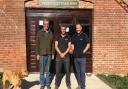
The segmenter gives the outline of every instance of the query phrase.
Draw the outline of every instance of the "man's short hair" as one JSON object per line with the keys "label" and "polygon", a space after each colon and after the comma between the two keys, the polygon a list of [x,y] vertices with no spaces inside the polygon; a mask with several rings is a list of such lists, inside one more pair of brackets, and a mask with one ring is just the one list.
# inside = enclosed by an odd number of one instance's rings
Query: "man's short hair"
{"label": "man's short hair", "polygon": [[44,18],[43,21],[48,21],[49,23],[49,19],[48,18]]}
{"label": "man's short hair", "polygon": [[60,27],[61,30],[61,27],[65,27],[66,30],[67,26],[63,24],[61,24]]}
{"label": "man's short hair", "polygon": [[78,22],[74,25],[78,25],[82,26],[80,22]]}

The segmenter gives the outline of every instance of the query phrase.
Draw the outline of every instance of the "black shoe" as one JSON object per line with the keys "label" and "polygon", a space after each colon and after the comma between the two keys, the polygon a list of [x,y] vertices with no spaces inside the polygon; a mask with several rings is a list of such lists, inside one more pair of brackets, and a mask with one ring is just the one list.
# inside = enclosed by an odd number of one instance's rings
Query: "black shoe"
{"label": "black shoe", "polygon": [[53,89],[58,89],[59,87],[55,85],[55,88]]}
{"label": "black shoe", "polygon": [[42,86],[41,85],[40,89],[44,89],[46,87]]}
{"label": "black shoe", "polygon": [[47,89],[51,89],[50,85],[47,85]]}
{"label": "black shoe", "polygon": [[71,89],[71,86],[67,86],[68,89]]}

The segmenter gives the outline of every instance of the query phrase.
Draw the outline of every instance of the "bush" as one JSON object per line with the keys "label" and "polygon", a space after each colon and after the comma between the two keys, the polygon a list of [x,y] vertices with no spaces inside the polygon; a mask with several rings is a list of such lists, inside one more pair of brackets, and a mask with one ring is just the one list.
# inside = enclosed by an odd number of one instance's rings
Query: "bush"
{"label": "bush", "polygon": [[2,73],[0,73],[0,89],[1,89],[2,83]]}
{"label": "bush", "polygon": [[110,75],[98,74],[97,76],[101,79],[105,80],[109,83],[113,85],[118,89],[128,89],[128,76],[120,77],[122,76],[116,75]]}
{"label": "bush", "polygon": [[1,89],[2,84],[2,80],[0,78],[0,89]]}

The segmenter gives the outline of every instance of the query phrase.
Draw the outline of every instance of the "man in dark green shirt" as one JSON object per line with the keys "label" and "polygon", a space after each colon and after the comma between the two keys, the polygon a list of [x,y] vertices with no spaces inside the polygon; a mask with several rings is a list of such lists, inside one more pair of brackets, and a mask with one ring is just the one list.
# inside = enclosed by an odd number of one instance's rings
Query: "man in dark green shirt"
{"label": "man in dark green shirt", "polygon": [[[39,89],[44,89],[45,87],[46,85],[47,87],[47,89],[51,89],[50,84],[50,75],[49,68],[50,70],[51,57],[53,58],[54,51],[53,48],[54,50],[53,46],[54,48],[53,43],[53,35],[49,28],[49,21],[48,19],[44,19],[43,25],[43,29],[39,30],[37,34],[37,51],[36,49],[37,53],[37,60],[41,60],[39,61],[40,63],[40,80],[41,88]],[[46,77],[45,75],[46,73]]]}

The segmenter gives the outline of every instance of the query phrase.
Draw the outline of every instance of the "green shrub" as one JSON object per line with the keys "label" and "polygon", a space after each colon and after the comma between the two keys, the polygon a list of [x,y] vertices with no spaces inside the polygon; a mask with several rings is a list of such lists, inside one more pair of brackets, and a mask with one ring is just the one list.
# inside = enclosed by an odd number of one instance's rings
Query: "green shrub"
{"label": "green shrub", "polygon": [[120,77],[122,76],[116,75],[109,75],[101,74],[96,75],[101,79],[105,80],[116,87],[118,89],[128,89],[128,76]]}
{"label": "green shrub", "polygon": [[0,89],[1,89],[2,84],[2,80],[0,78]]}
{"label": "green shrub", "polygon": [[1,89],[2,83],[2,73],[0,73],[0,89]]}

